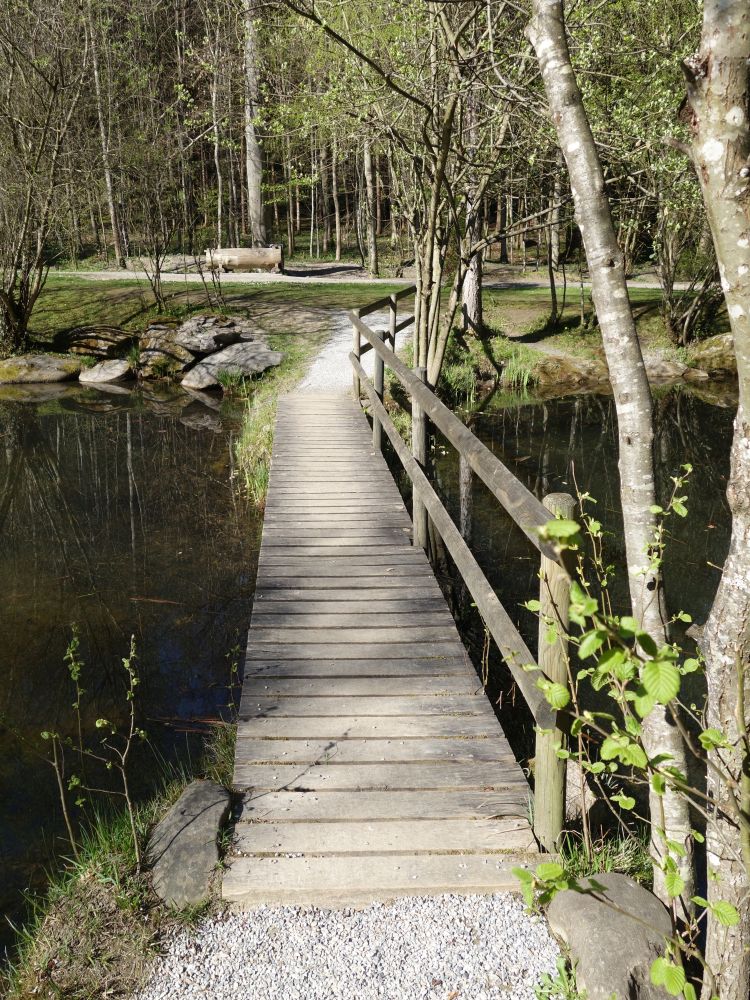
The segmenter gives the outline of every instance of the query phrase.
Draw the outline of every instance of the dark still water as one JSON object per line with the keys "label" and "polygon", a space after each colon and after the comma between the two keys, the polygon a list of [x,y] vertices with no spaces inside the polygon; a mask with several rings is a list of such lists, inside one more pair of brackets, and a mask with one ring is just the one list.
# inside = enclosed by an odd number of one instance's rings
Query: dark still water
{"label": "dark still water", "polygon": [[[73,622],[80,627],[84,726],[90,731],[100,716],[124,725],[127,709],[122,662],[134,634],[138,656],[140,721],[150,736],[132,774],[141,795],[162,779],[163,761],[180,762],[200,754],[202,733],[227,705],[232,651],[245,644],[260,533],[260,519],[240,498],[232,480],[233,437],[237,428],[237,414],[207,407],[177,390],[108,393],[50,386],[0,399],[0,673],[0,911],[17,916],[23,887],[40,884],[53,854],[66,851],[52,768],[38,756],[50,752],[40,733],[47,729],[74,736],[73,688],[64,660]],[[0,943],[9,939],[2,925]]]}
{"label": "dark still water", "polygon": [[[688,517],[670,517],[665,564],[665,581],[669,611],[685,610],[699,623],[706,620],[729,544],[730,518],[725,496],[734,411],[731,393],[717,405],[682,387],[659,392],[655,402],[655,453],[659,488],[663,502],[671,495],[672,481],[683,463],[690,462],[694,470],[686,487]],[[625,563],[619,495],[616,438],[616,418],[612,397],[602,395],[578,395],[549,400],[505,401],[505,405],[479,413],[460,414],[478,437],[540,498],[551,492],[589,492],[598,503],[589,509],[602,523],[606,534],[606,557],[619,568]],[[433,458],[438,489],[457,524],[462,523],[478,561],[532,650],[537,651],[537,617],[520,607],[527,599],[538,596],[539,554],[476,477],[461,488],[456,452],[439,437],[434,443]],[[483,647],[483,628],[456,579],[447,558],[443,557],[444,576],[476,659]],[[523,757],[530,728],[523,708],[502,715],[506,728],[523,733],[515,751]],[[495,697],[507,700],[510,689],[503,671],[494,659],[489,666]],[[623,576],[621,572],[613,589],[615,604],[624,607]]]}

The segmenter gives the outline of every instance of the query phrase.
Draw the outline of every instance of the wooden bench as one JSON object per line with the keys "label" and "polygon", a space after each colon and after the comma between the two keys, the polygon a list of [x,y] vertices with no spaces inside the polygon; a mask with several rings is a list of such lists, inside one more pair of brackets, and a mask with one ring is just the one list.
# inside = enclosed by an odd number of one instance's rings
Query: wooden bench
{"label": "wooden bench", "polygon": [[283,269],[283,249],[280,245],[271,247],[206,249],[206,262],[210,270],[228,272],[232,271],[245,272],[260,270],[281,273]]}

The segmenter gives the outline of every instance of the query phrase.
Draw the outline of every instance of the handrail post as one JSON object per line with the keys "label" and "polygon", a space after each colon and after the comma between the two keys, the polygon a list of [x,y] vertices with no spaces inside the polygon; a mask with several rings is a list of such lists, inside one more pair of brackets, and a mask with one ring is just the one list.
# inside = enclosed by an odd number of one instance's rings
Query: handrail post
{"label": "handrail post", "polygon": [[[428,446],[427,423],[424,411],[413,395],[412,397],[412,454],[423,469],[426,467]],[[415,547],[428,548],[428,529],[427,512],[425,507],[415,490],[413,490],[412,513],[414,536],[413,542]],[[426,367],[419,366],[414,369],[415,376],[424,383],[426,382]]]}
{"label": "handrail post", "polygon": [[[361,339],[359,331],[356,325],[352,323],[353,339],[353,346],[352,350],[355,357],[359,360],[361,356]],[[359,376],[355,370],[353,373],[353,396],[356,403],[360,402],[361,389]],[[360,310],[356,309],[355,314],[358,318],[360,315]]]}
{"label": "handrail post", "polygon": [[[373,384],[376,393],[381,403],[383,402],[384,388],[384,362],[377,350],[374,350],[374,361]],[[382,450],[382,425],[378,416],[373,412],[372,419],[372,437],[373,447],[378,450]],[[372,331],[377,339],[383,340],[384,336],[382,331]]]}
{"label": "handrail post", "polygon": [[[543,555],[541,559],[540,582],[540,614],[538,656],[537,660],[540,670],[553,682],[568,686],[567,649],[567,630],[569,622],[570,581],[565,572],[557,563]],[[537,732],[535,754],[534,831],[542,846],[549,851],[556,851],[565,820],[566,761],[557,756],[557,748],[565,746],[565,735],[560,729],[553,729]],[[570,494],[553,493],[545,497],[542,502],[551,515],[550,520],[557,514],[566,519],[573,517],[576,502]],[[553,645],[547,641],[547,623],[554,621],[558,637]]]}
{"label": "handrail post", "polygon": [[391,345],[391,349],[395,352],[396,348],[397,305],[397,296],[392,294],[389,298],[389,337]]}

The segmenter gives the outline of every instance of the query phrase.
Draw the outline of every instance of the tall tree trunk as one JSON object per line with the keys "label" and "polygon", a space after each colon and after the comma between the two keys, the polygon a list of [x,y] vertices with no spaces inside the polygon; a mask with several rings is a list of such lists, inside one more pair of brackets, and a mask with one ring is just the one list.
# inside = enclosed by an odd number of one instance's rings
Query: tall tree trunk
{"label": "tall tree trunk", "polygon": [[118,266],[125,267],[125,255],[123,249],[117,209],[115,199],[110,157],[108,129],[108,124],[105,118],[99,63],[98,37],[91,4],[88,5],[88,21],[91,49],[93,78],[100,138],[102,163],[115,257]]}
{"label": "tall tree trunk", "polygon": [[341,217],[338,184],[339,180],[338,173],[338,166],[337,145],[334,139],[332,151],[332,159],[331,163],[332,171],[332,195],[334,210],[335,230],[334,228],[335,244],[335,260],[340,262],[342,249],[341,232]]}
{"label": "tall tree trunk", "polygon": [[322,142],[319,153],[319,161],[321,189],[322,243],[322,250],[324,254],[328,254],[331,236],[330,201],[330,179],[328,153],[327,147]]}
{"label": "tall tree trunk", "polygon": [[364,175],[366,191],[365,206],[366,236],[368,269],[372,277],[378,276],[378,256],[376,236],[376,196],[374,170],[371,144],[368,139],[364,144]]}
{"label": "tall tree trunk", "polygon": [[216,230],[217,248],[221,248],[223,241],[223,178],[221,165],[220,128],[220,118],[218,104],[220,48],[220,41],[219,30],[217,26],[215,41],[215,50],[213,54],[214,62],[211,87],[211,100],[213,132],[214,136],[213,147],[214,163],[216,178]]}
{"label": "tall tree trunk", "polygon": [[750,696],[750,131],[748,120],[750,41],[750,5],[744,0],[705,0],[701,45],[697,54],[684,63],[694,130],[692,153],[718,260],[737,361],[740,399],[735,423],[730,479],[727,493],[732,516],[731,541],[720,584],[704,633],[708,696],[707,725],[725,732],[732,749],[713,754],[737,784],[734,793],[713,769],[708,771],[708,791],[715,804],[715,812],[707,833],[708,864],[718,879],[708,878],[708,901],[728,900],[740,911],[739,924],[728,928],[709,918],[705,960],[716,982],[705,982],[704,997],[718,993],[723,1000],[746,1000],[750,991]]}
{"label": "tall tree trunk", "polygon": [[555,172],[551,197],[550,216],[549,249],[549,264],[552,270],[558,272],[560,261],[561,208],[562,188],[561,175],[564,164],[562,151],[558,148],[555,157]]}
{"label": "tall tree trunk", "polygon": [[264,218],[262,194],[262,179],[263,169],[262,150],[256,133],[255,122],[258,111],[259,98],[258,75],[258,60],[255,21],[257,14],[255,0],[248,0],[245,6],[244,70],[245,103],[244,107],[246,170],[248,197],[248,218],[250,238],[254,246],[265,245],[267,240]]}
{"label": "tall tree trunk", "polygon": [[[629,299],[622,255],[617,241],[599,157],[569,55],[562,0],[532,0],[532,18],[527,31],[537,55],[552,118],[567,163],[578,224],[582,233],[592,281],[592,295],[598,314],[618,419],[620,487],[630,594],[633,614],[658,645],[666,641],[663,582],[652,566],[649,554],[656,530],[656,516],[650,511],[656,504],[653,452],[652,400]],[[664,830],[666,838],[684,845],[685,856],[676,860],[685,883],[684,900],[693,896],[692,836],[687,800],[671,790],[661,797],[650,790],[655,893],[665,902],[669,900],[662,867],[665,849],[659,830]],[[661,705],[656,707],[644,721],[643,738],[648,755],[671,754],[674,766],[686,773],[686,752],[680,733]]]}

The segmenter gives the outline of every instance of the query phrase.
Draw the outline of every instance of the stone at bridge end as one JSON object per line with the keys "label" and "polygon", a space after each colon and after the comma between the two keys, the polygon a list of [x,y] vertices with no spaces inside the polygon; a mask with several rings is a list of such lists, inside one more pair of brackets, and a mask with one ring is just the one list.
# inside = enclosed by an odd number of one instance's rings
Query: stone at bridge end
{"label": "stone at bridge end", "polygon": [[672,923],[668,911],[653,894],[625,875],[614,873],[605,873],[580,881],[581,886],[592,889],[591,893],[566,890],[554,897],[548,909],[547,918],[552,931],[569,949],[576,971],[578,989],[586,991],[588,1000],[665,1000],[669,995],[650,981],[650,968],[653,960],[664,953],[665,939],[672,936]]}
{"label": "stone at bridge end", "polygon": [[213,781],[199,780],[190,783],[177,801],[155,827],[149,839],[146,856],[152,868],[153,886],[158,896],[170,906],[181,908],[199,904],[208,898],[211,876],[219,859],[218,835],[229,814],[230,796],[225,788]]}

